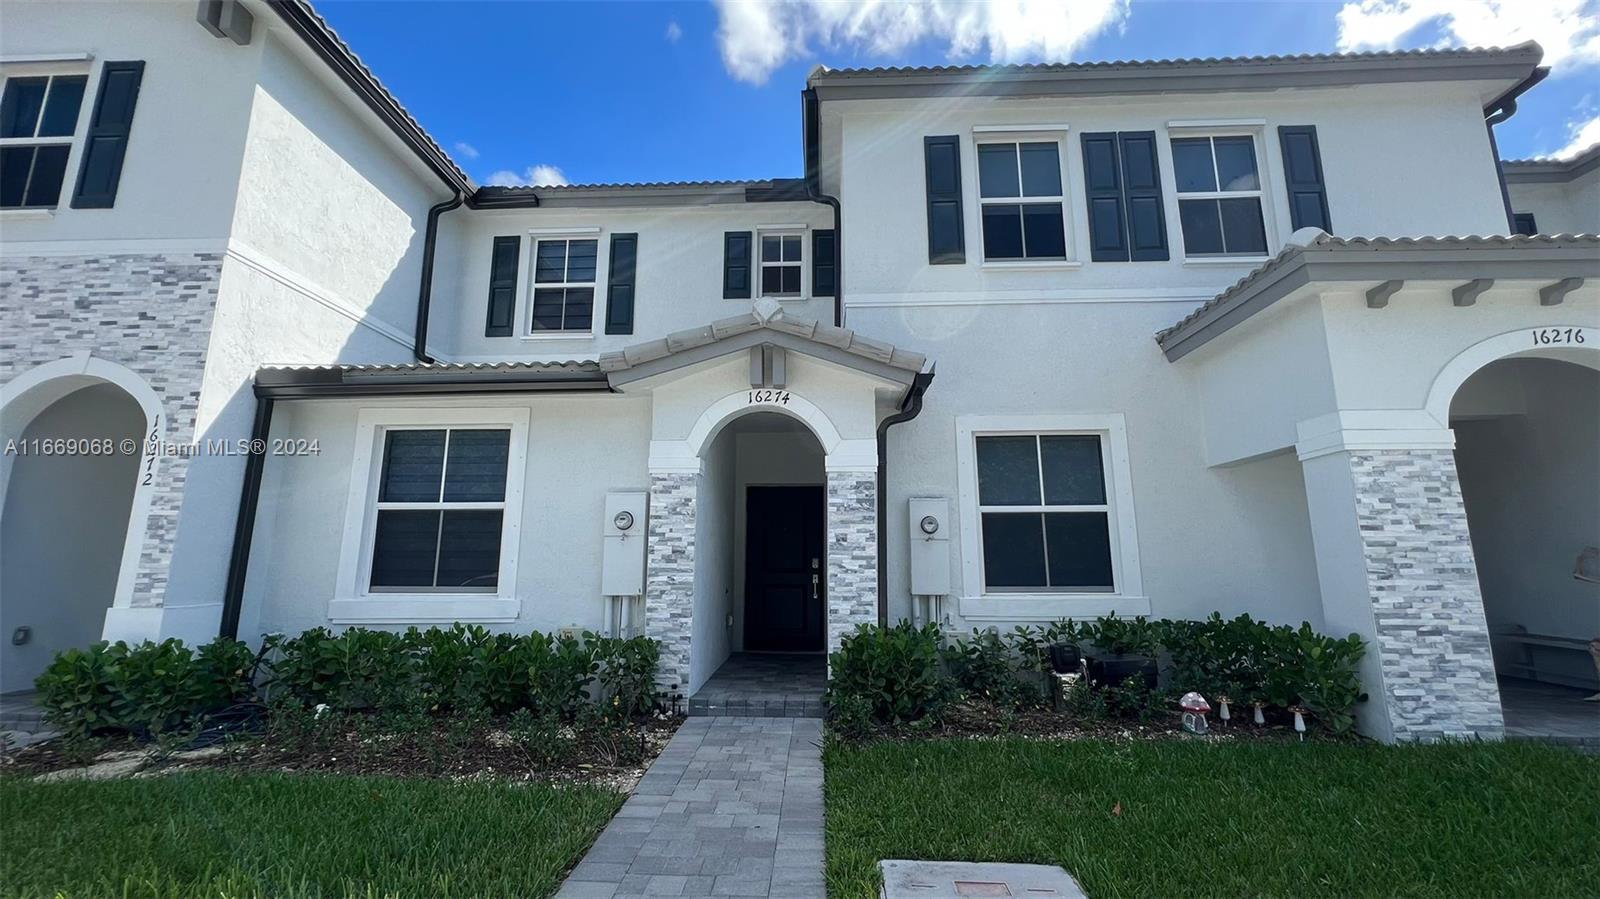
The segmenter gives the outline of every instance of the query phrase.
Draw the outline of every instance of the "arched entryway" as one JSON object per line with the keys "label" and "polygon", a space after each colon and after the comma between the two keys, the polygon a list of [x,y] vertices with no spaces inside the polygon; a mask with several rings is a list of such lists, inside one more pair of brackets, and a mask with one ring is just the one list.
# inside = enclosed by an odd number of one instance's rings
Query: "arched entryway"
{"label": "arched entryway", "polygon": [[1593,557],[1600,545],[1600,370],[1592,366],[1600,351],[1500,358],[1475,369],[1450,398],[1449,422],[1455,434],[1457,464],[1508,734],[1600,738],[1600,702],[1583,701],[1600,688],[1588,641],[1600,637],[1600,571]]}
{"label": "arched entryway", "polygon": [[59,650],[91,644],[102,637],[108,612],[121,591],[131,588],[128,546],[138,487],[142,440],[151,422],[143,403],[126,389],[77,367],[76,373],[27,381],[7,394],[2,415],[7,456],[0,527],[0,693],[26,692]]}

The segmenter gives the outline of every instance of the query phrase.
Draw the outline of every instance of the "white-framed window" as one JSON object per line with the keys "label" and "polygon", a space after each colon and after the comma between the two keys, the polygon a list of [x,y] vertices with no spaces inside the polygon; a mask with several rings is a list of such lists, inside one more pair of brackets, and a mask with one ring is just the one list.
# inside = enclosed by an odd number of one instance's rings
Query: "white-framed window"
{"label": "white-framed window", "polygon": [[89,80],[86,71],[49,72],[35,71],[6,72],[0,90],[0,209],[49,209],[58,206]]}
{"label": "white-framed window", "polygon": [[759,279],[760,297],[798,297],[803,294],[804,256],[804,235],[800,233],[773,233],[764,231],[759,233]]}
{"label": "white-framed window", "polygon": [[531,294],[529,328],[532,334],[592,331],[597,280],[599,241],[597,237],[535,236],[533,247],[533,276],[530,282]]}
{"label": "white-framed window", "polygon": [[1061,142],[1057,139],[1040,139],[1036,136],[1011,139],[986,137],[976,139],[984,261],[1068,260],[1069,239],[1065,216],[1066,194]]}
{"label": "white-framed window", "polygon": [[1173,136],[1170,141],[1177,201],[1185,256],[1189,258],[1222,257],[1263,257],[1268,254],[1260,156],[1254,135],[1246,133]]}
{"label": "white-framed window", "polygon": [[333,622],[411,622],[451,620],[501,621],[517,616],[514,585],[528,425],[528,410],[512,408],[442,409],[366,409],[359,413],[337,594],[329,609]]}
{"label": "white-framed window", "polygon": [[1147,611],[1138,560],[1124,418],[1118,413],[1083,415],[966,416],[957,417],[964,587],[962,615],[979,619]]}

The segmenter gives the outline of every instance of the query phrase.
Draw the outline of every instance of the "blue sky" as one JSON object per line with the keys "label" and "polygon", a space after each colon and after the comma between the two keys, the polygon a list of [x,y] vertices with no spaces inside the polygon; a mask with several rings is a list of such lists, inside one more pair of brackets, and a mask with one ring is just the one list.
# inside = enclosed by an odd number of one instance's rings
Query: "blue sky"
{"label": "blue sky", "polygon": [[811,66],[915,65],[960,62],[1133,59],[1287,53],[1541,40],[1556,74],[1524,100],[1516,117],[1498,129],[1502,152],[1508,158],[1550,154],[1600,133],[1600,0],[1371,0],[1352,10],[1337,2],[1181,2],[1177,0],[1079,0],[1070,14],[1007,16],[1004,11],[1028,2],[965,6],[958,0],[914,0],[863,7],[844,0],[795,0],[787,4],[651,2],[373,2],[369,0],[319,0],[316,6],[370,67],[475,179],[576,183],[781,177],[801,174],[799,92]]}

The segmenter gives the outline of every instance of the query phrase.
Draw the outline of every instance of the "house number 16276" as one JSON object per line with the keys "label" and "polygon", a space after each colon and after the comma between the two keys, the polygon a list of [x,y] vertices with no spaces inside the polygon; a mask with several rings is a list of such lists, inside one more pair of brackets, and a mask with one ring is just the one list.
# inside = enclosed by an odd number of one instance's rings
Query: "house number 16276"
{"label": "house number 16276", "polygon": [[790,392],[786,390],[770,389],[756,389],[748,392],[748,405],[765,404],[788,405],[791,398]]}
{"label": "house number 16276", "polygon": [[1534,346],[1582,344],[1587,343],[1583,328],[1543,328],[1532,330],[1531,334]]}

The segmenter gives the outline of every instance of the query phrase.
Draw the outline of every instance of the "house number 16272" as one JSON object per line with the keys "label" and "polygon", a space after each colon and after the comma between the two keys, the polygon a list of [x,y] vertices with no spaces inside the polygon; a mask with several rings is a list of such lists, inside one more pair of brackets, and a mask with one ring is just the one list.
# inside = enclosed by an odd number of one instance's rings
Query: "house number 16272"
{"label": "house number 16272", "polygon": [[788,405],[791,398],[790,392],[786,390],[770,389],[756,389],[748,392],[748,404],[754,405],[759,404],[765,404]]}
{"label": "house number 16272", "polygon": [[1587,343],[1583,328],[1543,328],[1532,330],[1531,334],[1534,346],[1582,344]]}

